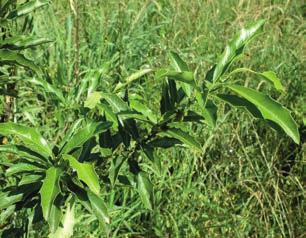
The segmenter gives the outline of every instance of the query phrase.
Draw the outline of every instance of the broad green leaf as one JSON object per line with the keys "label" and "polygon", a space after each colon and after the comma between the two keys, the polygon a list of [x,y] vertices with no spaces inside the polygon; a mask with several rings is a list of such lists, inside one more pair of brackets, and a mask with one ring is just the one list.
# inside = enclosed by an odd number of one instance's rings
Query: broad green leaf
{"label": "broad green leaf", "polygon": [[0,134],[4,136],[7,136],[12,135],[17,136],[32,150],[37,153],[42,155],[47,158],[47,157],[52,156],[52,152],[47,141],[33,128],[32,128],[14,123],[10,122],[6,122],[8,123],[0,123]]}
{"label": "broad green leaf", "polygon": [[50,211],[55,199],[60,192],[59,181],[62,171],[61,169],[54,167],[50,167],[46,172],[46,176],[43,182],[43,184],[39,192],[41,197],[41,205],[43,213],[43,216],[46,221],[48,221],[50,215]]}
{"label": "broad green leaf", "polygon": [[87,197],[87,192],[83,189],[70,180],[67,181],[67,186],[70,191],[74,194],[77,199],[84,207],[86,209],[90,212],[92,212],[92,211],[88,196]]}
{"label": "broad green leaf", "polygon": [[[174,80],[187,84],[194,87],[196,86],[195,84],[193,72],[187,71],[178,72],[169,70],[161,69],[156,74],[157,79],[161,79],[167,77]],[[189,97],[191,93],[191,91],[190,90],[189,93]]]}
{"label": "broad green leaf", "polygon": [[110,219],[107,208],[102,198],[93,193],[92,193],[89,191],[88,190],[87,194],[90,201],[93,213],[95,214],[99,221],[109,224],[110,223]]}
{"label": "broad green leaf", "polygon": [[265,20],[259,20],[254,24],[249,27],[245,28],[242,28],[239,33],[234,37],[226,47],[224,51],[213,72],[212,81],[215,81],[219,79],[227,70],[231,64],[238,56],[242,54],[245,46],[255,35],[261,31],[262,31]]}
{"label": "broad green leaf", "polygon": [[54,233],[58,228],[62,218],[62,212],[60,206],[56,204],[52,204],[50,210],[50,214],[48,220],[48,222],[51,234],[52,233]]}
{"label": "broad green leaf", "polygon": [[217,107],[212,100],[207,100],[205,108],[202,108],[202,114],[205,119],[205,120],[210,127],[214,128],[216,126],[217,116],[217,112],[218,108]]}
{"label": "broad green leaf", "polygon": [[89,94],[85,102],[84,103],[84,107],[86,107],[90,109],[91,109],[95,108],[97,104],[99,104],[100,101],[102,97],[101,93],[96,91],[97,92],[91,92],[93,93]]}
{"label": "broad green leaf", "polygon": [[160,133],[159,134],[159,135],[164,136],[166,136],[177,139],[184,143],[186,145],[194,148],[198,150],[199,151],[201,151],[201,145],[191,136],[185,132],[179,129],[175,128],[170,128]]}
{"label": "broad green leaf", "polygon": [[39,174],[27,174],[26,175],[25,174],[19,182],[18,185],[19,186],[27,184],[30,184],[35,182],[42,181],[43,179],[43,175]]}
{"label": "broad green leaf", "polygon": [[[189,71],[188,65],[184,62],[178,54],[172,51],[171,51],[169,55],[170,55],[171,64],[174,69],[179,72],[188,71]],[[190,84],[182,83],[184,84],[181,84],[182,87],[187,96],[190,97],[192,92],[192,88]]]}
{"label": "broad green leaf", "polygon": [[70,139],[78,130],[80,126],[83,121],[83,118],[79,118],[81,119],[77,119],[70,127],[61,141],[59,145],[59,148],[62,148]]}
{"label": "broad green leaf", "polygon": [[126,81],[122,83],[120,82],[117,84],[114,90],[114,92],[118,92],[118,91],[132,82],[151,72],[152,72],[152,69],[142,69],[132,74],[124,80]]}
{"label": "broad green leaf", "polygon": [[14,36],[6,39],[1,42],[1,45],[3,49],[3,45],[6,49],[15,50],[21,50],[39,45],[47,43],[52,42],[51,40],[44,38],[37,38],[32,36],[18,35],[19,36]]}
{"label": "broad green leaf", "polygon": [[234,107],[243,108],[247,110],[253,117],[261,119],[264,119],[261,113],[254,104],[243,98],[239,97],[235,95],[225,94],[218,94],[217,97],[227,103]]}
{"label": "broad green leaf", "polygon": [[148,118],[151,122],[156,123],[157,123],[157,118],[152,110],[145,105],[143,104],[138,100],[134,99],[130,99],[129,101],[130,103],[130,107],[140,113]]}
{"label": "broad green leaf", "polygon": [[92,137],[106,130],[111,127],[112,123],[110,122],[104,122],[98,123],[94,122],[90,122],[84,127],[78,130],[67,142],[64,146],[61,151],[62,155],[70,152],[74,149],[81,146]]}
{"label": "broad green leaf", "polygon": [[38,166],[32,163],[18,162],[17,163],[8,168],[5,173],[7,177],[15,174],[17,173],[32,172],[42,172],[46,169],[41,166],[38,165]]}
{"label": "broad green leaf", "polygon": [[146,208],[152,210],[153,208],[153,186],[146,173],[142,172],[139,172],[137,175],[137,189],[141,199]]}
{"label": "broad green leaf", "polygon": [[89,74],[85,76],[88,78],[88,84],[87,95],[89,95],[94,92],[99,84],[101,77],[102,74],[104,70],[103,68],[101,69],[93,70],[89,71]]}
{"label": "broad green leaf", "polygon": [[0,49],[0,65],[3,64],[15,64],[23,66],[28,68],[39,74],[41,74],[41,71],[39,67],[32,61],[26,58],[25,57],[25,56],[18,52],[4,49]]}
{"label": "broad green leaf", "polygon": [[[48,238],[69,238],[73,236],[73,228],[76,221],[74,211],[74,204],[70,209],[70,205],[68,205],[63,218],[62,222],[62,226],[56,226],[51,230],[51,233]],[[56,228],[58,229],[54,229],[54,228]],[[60,216],[59,218],[61,218]]]}
{"label": "broad green leaf", "polygon": [[118,96],[116,94],[110,93],[102,93],[102,97],[108,102],[113,109],[115,113],[117,113],[123,111],[128,111],[129,109],[128,105]]}
{"label": "broad green leaf", "polygon": [[195,96],[200,108],[202,116],[205,118],[204,122],[209,126],[212,128],[214,128],[216,124],[217,116],[217,109],[218,109],[214,103],[210,100],[207,99],[208,93],[206,92],[202,93],[198,91],[197,90]]}
{"label": "broad green leaf", "polygon": [[71,168],[72,168],[76,171],[78,178],[84,182],[90,189],[93,193],[98,194],[99,194],[100,190],[99,178],[94,169],[94,165],[93,164],[85,163],[81,163],[76,160],[73,156],[69,155],[63,155],[64,160],[68,160]]}
{"label": "broad green leaf", "polygon": [[266,71],[262,73],[259,73],[259,75],[263,77],[263,78],[267,80],[274,85],[275,88],[279,91],[283,92],[284,90],[283,84],[282,86],[280,79],[277,76],[275,72],[271,71]]}
{"label": "broad green leaf", "polygon": [[18,193],[12,194],[9,192],[1,192],[0,195],[0,210],[4,209],[14,204],[23,200],[24,196],[24,194],[22,193]]}
{"label": "broad green leaf", "polygon": [[300,138],[297,125],[290,113],[290,111],[274,100],[270,97],[255,90],[241,86],[236,85],[228,86],[230,89],[237,93],[256,106],[261,113],[264,119],[274,122],[280,126],[286,133],[288,135],[294,140],[294,142],[298,144],[300,142]]}
{"label": "broad green leaf", "polygon": [[171,62],[172,65],[175,70],[179,72],[185,71],[189,71],[189,70],[188,66],[176,52],[171,51],[169,54]]}
{"label": "broad green leaf", "polygon": [[142,121],[151,123],[151,124],[153,123],[149,120],[148,120],[146,116],[136,111],[123,111],[125,112],[121,112],[117,113],[118,117],[119,118],[121,122],[128,119],[133,119]]}
{"label": "broad green leaf", "polygon": [[113,123],[113,127],[117,128],[118,126],[118,120],[116,114],[115,114],[110,106],[106,104],[102,103],[98,104],[97,106],[100,111],[100,112],[104,113],[105,116],[107,120]]}
{"label": "broad green leaf", "polygon": [[20,158],[25,158],[34,161],[39,161],[43,163],[44,164],[48,163],[48,160],[39,154],[25,147],[26,146],[18,145],[7,144],[5,145],[0,145],[0,152],[10,153],[11,154],[15,154]]}

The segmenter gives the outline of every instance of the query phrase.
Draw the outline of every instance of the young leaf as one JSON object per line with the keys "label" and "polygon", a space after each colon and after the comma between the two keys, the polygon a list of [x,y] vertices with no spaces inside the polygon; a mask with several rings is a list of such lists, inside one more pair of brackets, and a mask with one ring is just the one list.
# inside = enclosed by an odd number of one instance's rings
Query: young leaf
{"label": "young leaf", "polygon": [[59,181],[62,171],[61,169],[54,167],[50,167],[46,172],[46,176],[43,182],[43,184],[39,192],[41,196],[41,205],[43,213],[43,216],[46,221],[48,221],[50,215],[50,211],[53,203],[56,197],[59,193],[60,192]]}
{"label": "young leaf", "polygon": [[231,88],[230,89],[237,93],[256,106],[261,113],[264,119],[274,122],[280,126],[286,133],[289,136],[293,139],[295,143],[299,144],[300,138],[297,125],[290,113],[290,111],[274,100],[270,97],[255,90],[241,86],[236,85],[232,85],[227,87]]}
{"label": "young leaf", "polygon": [[191,136],[185,132],[179,129],[175,128],[170,128],[160,133],[159,134],[159,135],[166,136],[177,139],[184,143],[184,144],[194,148],[200,151],[201,151],[201,145]]}
{"label": "young leaf", "polygon": [[266,71],[262,73],[259,73],[260,77],[261,76],[268,81],[273,84],[276,89],[277,90],[283,92],[284,90],[284,89],[283,85],[282,85],[280,80],[275,73],[276,72],[270,71]]}
{"label": "young leaf", "polygon": [[84,127],[79,130],[68,140],[67,144],[65,144],[61,151],[62,154],[66,154],[70,152],[74,149],[81,146],[92,137],[106,130],[111,127],[112,123],[110,122],[102,122],[100,123],[93,122],[89,123]]}
{"label": "young leaf", "polygon": [[221,57],[214,70],[212,78],[212,82],[217,80],[226,72],[230,65],[237,57],[237,56],[241,55],[245,46],[256,34],[262,30],[264,24],[264,20],[259,20],[254,24],[247,28],[243,28],[239,33],[239,34],[234,37],[226,47]]}
{"label": "young leaf", "polygon": [[99,194],[100,190],[99,178],[94,169],[94,168],[93,164],[83,163],[78,162],[73,156],[65,154],[66,155],[63,155],[64,160],[68,160],[71,168],[73,168],[77,173],[78,178],[84,182],[94,194]]}
{"label": "young leaf", "polygon": [[[176,71],[181,72],[185,71],[189,71],[188,65],[184,62],[178,54],[172,51],[171,51],[169,55],[170,55],[170,58],[172,66]],[[190,97],[190,96],[192,92],[192,80],[190,85],[188,82],[187,84],[185,83],[181,84],[182,87],[187,96]]]}
{"label": "young leaf", "polygon": [[137,175],[137,186],[138,192],[143,203],[147,209],[152,210],[153,208],[153,186],[151,182],[147,176],[147,174],[143,172],[139,172]]}
{"label": "young leaf", "polygon": [[92,209],[94,213],[98,219],[98,220],[107,223],[105,224],[109,224],[110,222],[110,218],[108,213],[107,208],[102,198],[101,198],[95,194],[94,194],[89,191],[88,190],[87,194],[91,204]]}
{"label": "young leaf", "polygon": [[47,158],[52,156],[52,152],[46,140],[33,128],[17,124],[10,122],[6,122],[8,123],[0,123],[0,134],[4,136],[13,135],[17,136],[32,150],[42,155]]}

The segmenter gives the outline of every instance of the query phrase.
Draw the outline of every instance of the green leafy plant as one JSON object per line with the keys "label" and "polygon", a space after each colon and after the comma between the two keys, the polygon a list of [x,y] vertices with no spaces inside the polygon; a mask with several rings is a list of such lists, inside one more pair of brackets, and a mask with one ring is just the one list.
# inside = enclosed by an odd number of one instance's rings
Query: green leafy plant
{"label": "green leafy plant", "polygon": [[[79,203],[106,226],[111,224],[111,212],[103,200],[103,194],[122,187],[137,191],[144,207],[148,211],[156,209],[154,185],[151,181],[151,171],[158,175],[162,169],[161,161],[156,155],[156,150],[176,147],[188,147],[190,151],[200,156],[202,152],[201,144],[191,131],[193,125],[206,124],[208,129],[214,128],[218,122],[218,104],[224,102],[234,107],[243,108],[256,118],[266,122],[274,128],[287,134],[297,144],[300,140],[297,126],[289,111],[272,98],[256,90],[240,85],[231,80],[231,76],[243,72],[248,72],[269,82],[279,91],[283,91],[283,86],[274,72],[268,71],[260,73],[244,68],[233,69],[234,62],[241,56],[246,45],[258,34],[262,32],[264,21],[259,21],[254,24],[241,30],[226,47],[218,62],[209,70],[204,80],[199,80],[200,76],[193,72],[177,53],[170,51],[171,68],[152,70],[145,67],[114,86],[102,87],[99,75],[87,76],[77,88],[69,92],[56,88],[52,83],[41,81],[37,84],[53,95],[59,112],[69,111],[72,122],[59,129],[58,136],[53,135],[55,139],[50,143],[40,135],[36,129],[10,122],[0,124],[0,134],[10,139],[10,144],[0,145],[0,151],[7,155],[7,159],[2,163],[6,170],[5,175],[13,182],[1,192],[0,208],[11,212],[28,206],[38,216],[41,209],[43,218],[49,223],[50,232],[54,234],[59,230],[62,214],[61,209],[66,206],[70,209],[70,204]],[[162,87],[159,107],[159,111],[151,110],[150,103],[144,99],[139,91],[131,87],[134,82],[154,72],[154,79],[161,82]]]}

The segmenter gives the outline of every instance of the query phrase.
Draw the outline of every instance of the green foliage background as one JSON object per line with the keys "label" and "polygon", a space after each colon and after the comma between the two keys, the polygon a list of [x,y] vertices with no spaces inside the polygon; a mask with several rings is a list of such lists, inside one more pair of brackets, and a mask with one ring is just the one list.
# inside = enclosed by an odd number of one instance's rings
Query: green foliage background
{"label": "green foliage background", "polygon": [[[33,50],[26,50],[26,55],[43,68],[53,85],[67,92],[74,90],[84,78],[100,72],[102,76],[100,88],[107,88],[121,81],[132,73],[146,65],[156,69],[169,64],[167,53],[171,50],[177,51],[192,69],[196,69],[199,76],[198,80],[203,81],[208,70],[217,60],[226,43],[239,29],[256,19],[266,19],[265,32],[247,47],[246,54],[234,65],[252,68],[260,72],[270,69],[276,72],[285,88],[285,93],[281,94],[272,89],[272,97],[290,109],[299,125],[302,144],[296,145],[289,138],[272,130],[268,126],[239,110],[231,110],[224,104],[219,108],[218,124],[212,131],[205,126],[193,126],[194,134],[205,148],[203,155],[187,150],[173,148],[157,153],[163,168],[160,174],[150,173],[155,192],[156,206],[149,212],[142,206],[137,193],[129,190],[114,190],[105,195],[105,203],[111,207],[114,226],[109,229],[108,237],[302,237],[306,235],[305,204],[305,160],[304,149],[305,127],[303,121],[305,109],[305,8],[300,1],[266,1],[238,0],[201,1],[165,0],[156,1],[126,0],[78,1],[79,35],[79,58],[75,50],[75,16],[68,1],[54,0],[51,4],[33,13],[33,35],[55,40]],[[42,101],[33,96],[38,89],[31,84],[17,83],[19,92],[14,111],[15,119],[31,126],[41,127],[40,131],[48,140],[61,133],[61,128],[77,119],[73,104],[63,108],[57,107],[51,95],[42,92]],[[74,237],[107,237],[106,227],[101,228],[93,216],[82,212],[81,207],[76,207],[76,221]],[[149,76],[133,83],[136,92],[140,91],[153,110],[158,111],[161,84]],[[233,76],[246,86],[268,91],[271,86],[247,73]],[[29,233],[29,237],[46,237],[49,228],[40,229],[42,224],[37,224]],[[114,198],[119,192],[124,206],[116,210]],[[27,218],[27,214],[18,214],[12,222],[17,227],[21,220]],[[21,69],[16,77],[20,80],[29,77]],[[79,82],[74,81],[76,65],[79,65]]]}

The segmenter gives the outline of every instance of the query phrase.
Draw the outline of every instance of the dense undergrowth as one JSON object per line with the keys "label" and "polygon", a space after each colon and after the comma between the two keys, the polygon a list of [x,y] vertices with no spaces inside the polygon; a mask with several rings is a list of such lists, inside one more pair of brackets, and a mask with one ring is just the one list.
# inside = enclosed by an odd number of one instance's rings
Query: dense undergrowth
{"label": "dense undergrowth", "polygon": [[[40,68],[1,65],[0,112],[2,122],[14,122],[36,128],[54,148],[52,152],[64,166],[68,164],[76,171],[73,160],[60,152],[81,156],[83,161],[93,161],[99,178],[101,192],[110,220],[102,216],[103,223],[98,221],[96,215],[86,211],[80,202],[75,202],[74,197],[63,192],[67,188],[61,185],[62,196],[70,202],[62,204],[63,214],[72,209],[75,221],[73,237],[304,237],[306,233],[305,208],[305,132],[305,81],[305,7],[298,1],[254,1],[248,0],[222,1],[157,1],[151,0],[115,1],[69,1],[55,0],[25,16],[27,20],[19,19],[11,25],[11,34],[25,34],[52,40],[22,51],[27,58],[33,60]],[[165,86],[162,80],[157,80],[156,74],[150,72],[170,65],[169,52],[177,52],[195,73],[199,86],[205,81],[206,73],[217,62],[227,42],[242,28],[258,19],[265,19],[264,31],[250,43],[241,57],[231,67],[248,68],[261,72],[273,70],[281,80],[284,90],[280,92],[262,78],[255,77],[253,73],[243,72],[231,76],[234,82],[266,93],[290,110],[299,127],[300,143],[296,143],[284,133],[275,131],[265,122],[238,108],[233,108],[219,99],[216,124],[188,124],[183,130],[193,136],[201,146],[200,150],[178,146],[154,151],[154,156],[158,161],[148,159],[146,153],[140,154],[139,164],[133,166],[133,158],[120,169],[120,173],[113,182],[107,172],[120,163],[120,155],[114,163],[112,153],[122,153],[122,157],[133,157],[133,149],[154,137],[155,132],[142,124],[137,124],[139,132],[146,139],[138,140],[126,150],[121,147],[112,151],[113,145],[108,141],[109,135],[97,140],[106,147],[98,150],[91,138],[85,143],[92,153],[67,149],[67,138],[63,136],[70,133],[72,127],[81,127],[81,117],[89,123],[88,118],[98,121],[110,120],[105,108],[96,107],[97,101],[106,96],[98,93],[114,91],[123,99],[132,97],[134,101],[146,102],[155,115],[159,114],[161,93]],[[50,230],[43,218],[37,219],[33,208],[14,212],[1,210],[0,221],[2,237],[48,237]],[[135,167],[139,182],[138,166],[146,173],[154,188],[154,206],[135,190],[124,176]],[[12,159],[12,154],[1,153],[0,184],[2,189],[17,182],[14,178],[8,178],[6,170]],[[117,89],[128,77],[141,69],[142,77]],[[200,107],[190,99],[186,104],[196,111]],[[78,185],[95,189],[96,185],[88,185],[85,178]],[[105,131],[95,124],[87,130]],[[3,146],[13,138],[1,137]],[[52,88],[42,84],[42,80],[46,81]],[[158,120],[154,116],[148,119],[152,122]],[[180,144],[177,137],[171,143]],[[64,177],[73,174],[70,169]],[[114,186],[116,179],[122,181]],[[122,139],[124,145],[129,144],[126,140]],[[68,191],[73,191],[67,182]],[[99,152],[100,161],[95,158]],[[31,203],[21,205],[31,207]],[[31,202],[37,202],[38,197]]]}

